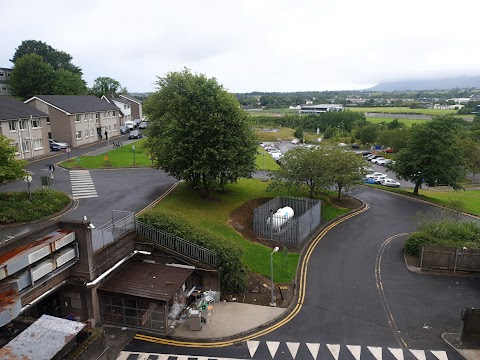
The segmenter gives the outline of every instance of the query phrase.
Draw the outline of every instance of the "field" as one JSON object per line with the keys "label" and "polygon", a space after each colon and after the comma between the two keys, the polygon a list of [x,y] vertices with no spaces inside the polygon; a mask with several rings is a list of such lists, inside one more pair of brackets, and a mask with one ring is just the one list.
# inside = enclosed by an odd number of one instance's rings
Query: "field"
{"label": "field", "polygon": [[[391,118],[371,117],[366,117],[367,121],[375,124],[379,124],[383,122],[388,123],[393,121],[395,119]],[[414,124],[420,124],[430,120],[414,119],[398,119],[399,123],[404,123],[407,127],[411,126]]]}
{"label": "field", "polygon": [[367,113],[371,112],[376,113],[386,113],[409,114],[416,114],[436,116],[445,115],[449,114],[453,115],[457,113],[457,110],[448,110],[426,109],[411,109],[408,107],[370,107],[372,108],[366,107],[346,107],[350,111]]}

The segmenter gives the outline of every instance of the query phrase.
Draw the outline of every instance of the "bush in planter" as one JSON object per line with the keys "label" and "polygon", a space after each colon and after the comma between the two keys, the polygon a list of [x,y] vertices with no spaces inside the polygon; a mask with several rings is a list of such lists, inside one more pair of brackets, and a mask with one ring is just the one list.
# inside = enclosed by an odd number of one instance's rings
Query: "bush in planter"
{"label": "bush in planter", "polygon": [[423,246],[436,244],[435,239],[428,234],[423,232],[418,232],[412,234],[406,241],[404,245],[404,251],[408,254],[414,256],[420,256],[421,250]]}

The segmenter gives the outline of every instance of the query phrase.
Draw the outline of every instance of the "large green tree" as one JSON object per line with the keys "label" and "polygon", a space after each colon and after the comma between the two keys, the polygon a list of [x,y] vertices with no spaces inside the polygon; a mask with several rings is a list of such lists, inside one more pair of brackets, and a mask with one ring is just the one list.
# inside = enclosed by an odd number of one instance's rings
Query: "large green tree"
{"label": "large green tree", "polygon": [[309,149],[298,147],[287,152],[282,159],[282,164],[281,169],[273,173],[272,182],[269,187],[269,191],[274,191],[280,189],[297,191],[302,188],[307,188],[311,199],[320,192],[333,187],[337,188],[337,198],[340,199],[342,193],[363,182],[366,173],[365,166],[365,161],[354,153],[347,151],[340,147],[334,146],[322,145],[313,149]]}
{"label": "large green tree", "polygon": [[429,186],[433,187],[439,184],[451,186],[456,190],[461,189],[461,183],[464,179],[466,174],[466,160],[457,141],[457,137],[462,127],[461,120],[457,119],[452,116],[438,117],[427,123],[413,126],[412,128],[407,147],[399,151],[396,158],[396,162],[391,168],[396,174],[398,178],[410,181],[415,184],[414,190],[414,194],[418,194],[418,190],[423,182]]}
{"label": "large green tree", "polygon": [[90,91],[95,95],[100,97],[104,95],[109,94],[126,93],[126,89],[121,86],[120,82],[112,78],[108,77],[99,77],[94,80],[94,83]]}
{"label": "large green tree", "polygon": [[480,144],[475,141],[469,137],[459,139],[458,144],[462,150],[465,158],[467,162],[467,167],[468,171],[472,173],[473,178],[471,179],[474,183],[476,174],[480,173]]}
{"label": "large green tree", "polygon": [[21,160],[15,160],[15,154],[17,150],[12,140],[7,138],[3,135],[0,135],[0,185],[3,184],[14,181],[20,178],[25,175],[24,167],[27,161]]}
{"label": "large green tree", "polygon": [[43,59],[40,55],[34,54],[27,54],[17,60],[10,76],[10,86],[13,94],[23,99],[29,98],[35,95],[45,95],[52,94],[52,79],[54,78],[55,72],[52,66],[43,61]]}
{"label": "large green tree", "polygon": [[16,64],[17,60],[28,54],[36,54],[42,57],[44,61],[52,66],[54,70],[58,70],[62,69],[67,70],[82,77],[82,72],[81,68],[71,63],[72,57],[71,55],[65,52],[55,49],[51,46],[41,41],[33,40],[24,40],[16,50],[11,60],[10,61]]}
{"label": "large green tree", "polygon": [[226,184],[235,182],[239,177],[249,177],[255,168],[256,143],[248,116],[241,108],[234,95],[230,94],[213,78],[191,73],[188,69],[178,72],[170,72],[163,77],[159,77],[157,83],[159,89],[145,100],[143,109],[150,122],[147,131],[146,147],[153,156],[156,166],[179,179],[185,180],[195,187],[203,187],[209,197],[213,188],[223,188]]}
{"label": "large green tree", "polygon": [[85,83],[82,79],[80,75],[76,74],[64,69],[61,69],[56,71],[52,80],[52,93],[56,95],[83,95],[87,93],[87,88]]}

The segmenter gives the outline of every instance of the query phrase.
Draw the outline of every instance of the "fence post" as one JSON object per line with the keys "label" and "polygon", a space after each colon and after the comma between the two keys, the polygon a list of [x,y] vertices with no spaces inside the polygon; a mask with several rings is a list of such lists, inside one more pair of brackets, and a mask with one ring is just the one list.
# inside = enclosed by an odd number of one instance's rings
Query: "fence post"
{"label": "fence post", "polygon": [[424,247],[422,247],[421,253],[420,266],[420,270],[422,271],[423,262],[424,252]]}
{"label": "fence post", "polygon": [[455,256],[454,267],[453,271],[456,272],[457,265],[458,253],[458,248],[456,248],[455,251]]}

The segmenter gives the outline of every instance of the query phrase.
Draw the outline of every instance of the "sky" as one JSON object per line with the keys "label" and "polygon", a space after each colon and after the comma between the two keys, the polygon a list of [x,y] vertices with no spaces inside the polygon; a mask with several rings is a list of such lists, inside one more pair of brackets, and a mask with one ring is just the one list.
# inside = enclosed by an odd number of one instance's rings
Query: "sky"
{"label": "sky", "polygon": [[0,67],[12,67],[10,60],[22,40],[39,40],[73,56],[72,63],[82,68],[87,86],[92,87],[95,77],[106,76],[116,79],[131,92],[155,92],[157,78],[186,67],[193,72],[216,78],[228,91],[237,93],[254,91],[279,92],[364,89],[386,81],[433,79],[480,75],[480,33],[479,28],[480,0],[445,2],[434,0],[248,0],[227,1],[104,0],[24,0],[2,2],[2,26],[4,35],[0,49]]}

